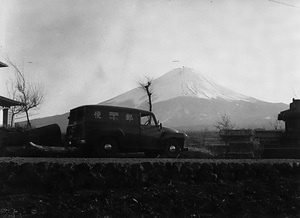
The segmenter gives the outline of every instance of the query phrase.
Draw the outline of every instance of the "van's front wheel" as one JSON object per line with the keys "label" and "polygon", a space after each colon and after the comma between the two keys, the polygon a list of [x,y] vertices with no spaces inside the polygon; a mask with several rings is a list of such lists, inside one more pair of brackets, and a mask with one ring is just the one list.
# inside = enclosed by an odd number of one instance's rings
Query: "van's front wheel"
{"label": "van's front wheel", "polygon": [[163,155],[164,156],[171,158],[175,158],[179,156],[180,154],[180,145],[178,141],[174,139],[171,139],[167,140],[164,146]]}
{"label": "van's front wheel", "polygon": [[108,138],[101,139],[99,143],[96,148],[98,154],[102,157],[114,157],[116,155],[118,147],[118,143],[117,143],[116,139],[110,137],[106,137]]}

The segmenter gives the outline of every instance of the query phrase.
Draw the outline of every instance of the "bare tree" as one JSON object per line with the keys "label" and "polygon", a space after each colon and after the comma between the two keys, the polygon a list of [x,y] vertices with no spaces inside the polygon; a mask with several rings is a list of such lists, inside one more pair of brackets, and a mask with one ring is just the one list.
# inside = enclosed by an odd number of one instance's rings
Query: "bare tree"
{"label": "bare tree", "polygon": [[19,69],[16,64],[15,64],[11,61],[8,58],[8,62],[15,70],[15,77],[10,82],[10,89],[11,97],[20,102],[23,103],[22,106],[14,107],[12,109],[13,113],[12,117],[13,116],[20,113],[24,113],[26,114],[27,124],[28,128],[31,128],[31,124],[29,116],[29,110],[36,108],[43,102],[45,93],[43,84],[39,82],[32,82],[27,78],[25,76],[24,72]]}
{"label": "bare tree", "polygon": [[278,120],[275,116],[274,118],[269,121],[269,125],[270,125],[272,129],[277,130],[282,130],[284,129],[284,125],[283,121]]}
{"label": "bare tree", "polygon": [[235,126],[231,121],[230,117],[226,114],[222,115],[221,114],[221,119],[217,121],[216,126],[215,124],[215,128],[219,130],[220,131],[225,131],[230,130],[235,128]]}
{"label": "bare tree", "polygon": [[145,80],[140,80],[139,83],[140,88],[141,88],[145,91],[146,91],[148,97],[149,111],[152,111],[152,95],[153,93],[152,88],[151,86],[153,82],[153,78],[145,77]]}
{"label": "bare tree", "polygon": [[226,159],[228,157],[229,149],[228,136],[227,138],[228,132],[228,131],[234,129],[235,127],[235,126],[231,121],[230,117],[228,115],[224,114],[225,115],[221,115],[221,119],[217,121],[217,122],[215,126],[219,131],[220,137],[225,141],[226,147],[226,151],[225,155]]}

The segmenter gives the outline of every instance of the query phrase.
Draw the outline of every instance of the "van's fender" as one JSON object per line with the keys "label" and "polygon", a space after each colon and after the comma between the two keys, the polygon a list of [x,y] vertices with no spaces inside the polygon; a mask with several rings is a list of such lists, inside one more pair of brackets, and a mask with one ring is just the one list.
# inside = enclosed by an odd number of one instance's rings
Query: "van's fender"
{"label": "van's fender", "polygon": [[183,148],[186,137],[186,135],[182,133],[177,133],[163,132],[161,136],[161,139],[162,145],[167,141],[170,139],[174,139],[178,140],[181,146],[182,146]]}

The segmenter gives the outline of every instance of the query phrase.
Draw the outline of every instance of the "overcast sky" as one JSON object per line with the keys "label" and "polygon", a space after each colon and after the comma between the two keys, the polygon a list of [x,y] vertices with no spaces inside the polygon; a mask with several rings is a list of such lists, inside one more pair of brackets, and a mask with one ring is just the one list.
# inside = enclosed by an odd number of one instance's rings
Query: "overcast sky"
{"label": "overcast sky", "polygon": [[[262,0],[161,0],[154,1],[144,0],[99,0],[95,1],[75,0],[0,0],[0,61],[4,62],[7,57],[27,73],[31,79],[38,79],[43,82],[47,93],[43,104],[34,118],[68,112],[71,108],[85,104],[94,104],[109,99],[136,87],[138,79],[147,76],[156,78],[178,67],[189,67],[201,72],[226,87],[238,92],[264,101],[290,103],[293,98],[300,98],[300,2],[296,0],[280,0],[276,1]],[[8,97],[5,83],[13,74],[13,68],[0,68],[0,95]]]}

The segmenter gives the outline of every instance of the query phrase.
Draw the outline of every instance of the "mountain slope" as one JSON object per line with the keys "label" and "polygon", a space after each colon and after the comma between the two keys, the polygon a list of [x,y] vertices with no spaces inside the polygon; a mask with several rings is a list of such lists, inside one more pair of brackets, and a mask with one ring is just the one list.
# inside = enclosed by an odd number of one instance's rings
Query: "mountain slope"
{"label": "mountain slope", "polygon": [[160,121],[165,125],[173,127],[182,127],[180,126],[190,127],[187,129],[195,129],[195,127],[208,127],[213,128],[222,115],[227,114],[236,127],[243,128],[271,128],[271,124],[276,120],[279,112],[289,107],[287,105],[279,103],[278,104],[259,101],[255,102],[256,103],[239,100],[233,102],[217,99],[197,99],[189,97],[179,97],[154,104],[154,112]]}
{"label": "mountain slope", "polygon": [[[254,128],[271,127],[270,123],[277,119],[277,115],[282,111],[288,109],[288,105],[279,103],[270,103],[261,101],[251,97],[240,94],[217,84],[213,80],[206,77],[201,73],[189,68],[180,68],[171,71],[154,80],[151,86],[153,93],[152,97],[153,105],[153,111],[157,117],[165,126],[176,127],[184,126],[190,129],[201,126],[206,126],[213,127],[223,114],[227,114],[236,125],[241,128]],[[148,110],[148,98],[146,92],[142,89],[138,87],[127,92],[99,104],[131,107],[144,109]],[[65,114],[31,121],[36,127],[57,122],[64,132],[68,121],[68,113]]]}
{"label": "mountain slope", "polygon": [[[287,109],[287,105],[279,103],[278,104],[265,102],[256,99],[236,92],[217,84],[211,79],[206,77],[201,73],[189,68],[177,68],[152,81],[152,89],[153,111],[161,122],[171,127],[190,126],[190,127],[202,125],[207,126],[214,126],[217,121],[222,115],[227,114],[236,125],[242,128],[255,127],[270,127],[270,123],[277,119],[277,116],[280,111]],[[140,88],[136,88],[99,104],[115,105],[140,108],[144,109],[148,109],[148,97],[144,90]]]}
{"label": "mountain slope", "polygon": [[[202,99],[221,99],[229,101],[243,100],[244,101],[254,102],[258,100],[238,93],[217,84],[211,79],[204,77],[201,73],[189,68],[179,68],[165,74],[165,75],[154,80],[151,86],[153,93],[153,104],[163,101],[179,97],[190,97]],[[149,100],[148,99],[146,93],[139,87],[118,96],[107,101],[103,102],[103,104],[119,105],[126,106],[139,107]]]}

